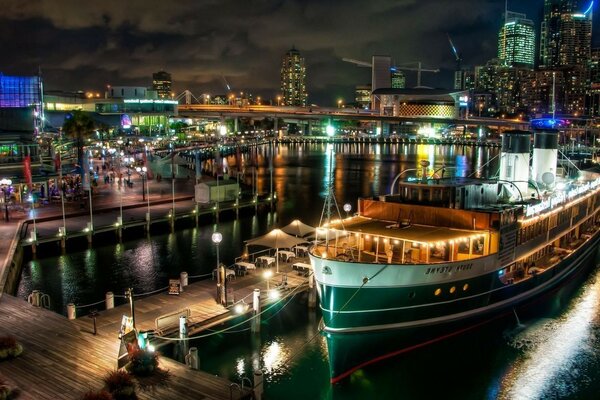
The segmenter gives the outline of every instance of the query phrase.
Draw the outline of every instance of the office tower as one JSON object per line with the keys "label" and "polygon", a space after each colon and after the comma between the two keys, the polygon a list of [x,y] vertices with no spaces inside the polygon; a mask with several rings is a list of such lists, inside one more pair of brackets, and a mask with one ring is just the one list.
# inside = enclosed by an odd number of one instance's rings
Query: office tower
{"label": "office tower", "polygon": [[356,86],[355,91],[355,102],[362,108],[370,108],[372,88],[370,84],[368,85],[362,85]]}
{"label": "office tower", "polygon": [[514,67],[518,67],[533,68],[535,63],[535,33],[534,24],[532,20],[527,19],[525,14],[511,12],[507,12],[505,22],[501,28],[498,37],[498,57],[503,65]]}
{"label": "office tower", "polygon": [[591,45],[592,11],[593,2],[588,0],[544,0],[544,17],[541,25],[540,48],[540,66],[550,68],[587,64],[590,56]]}
{"label": "office tower", "polygon": [[391,88],[405,88],[406,86],[406,81],[404,73],[393,68],[392,67],[391,76]]}
{"label": "office tower", "polygon": [[153,88],[157,93],[158,98],[171,98],[171,92],[172,80],[171,76],[168,72],[162,71],[153,74]]}
{"label": "office tower", "polygon": [[281,72],[281,91],[283,95],[283,101],[285,106],[301,106],[303,107],[307,105],[306,76],[306,72],[305,61],[298,50],[293,47],[283,56]]}

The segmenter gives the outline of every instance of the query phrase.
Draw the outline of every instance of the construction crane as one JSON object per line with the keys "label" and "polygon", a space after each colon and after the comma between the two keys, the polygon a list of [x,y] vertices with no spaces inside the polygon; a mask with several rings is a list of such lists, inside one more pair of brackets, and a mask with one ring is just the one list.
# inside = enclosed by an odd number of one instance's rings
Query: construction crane
{"label": "construction crane", "polygon": [[[419,60],[418,62],[412,62],[401,64],[403,65],[412,64],[416,64],[416,67],[400,66],[392,66],[390,71],[400,70],[413,71],[417,71],[417,87],[421,87],[421,72],[427,72],[438,73],[441,71],[438,69],[430,69],[422,68],[422,64]],[[344,58],[341,60],[363,67],[367,67],[372,68],[372,63],[367,62],[349,58]]]}
{"label": "construction crane", "polygon": [[456,61],[456,71],[460,71],[461,69],[461,67],[462,59],[457,50],[451,38],[447,32],[447,37],[452,51],[455,57]]}

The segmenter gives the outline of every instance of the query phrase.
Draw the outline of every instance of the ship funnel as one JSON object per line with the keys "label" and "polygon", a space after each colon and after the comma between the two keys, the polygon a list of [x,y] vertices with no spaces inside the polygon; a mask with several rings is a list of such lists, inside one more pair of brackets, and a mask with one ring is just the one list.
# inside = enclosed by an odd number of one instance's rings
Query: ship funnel
{"label": "ship funnel", "polygon": [[541,131],[536,131],[534,135],[534,144],[532,164],[532,177],[537,183],[542,184],[549,188],[554,185],[556,178],[556,174],[558,154],[558,131],[554,130],[543,130]]}
{"label": "ship funnel", "polygon": [[[527,194],[529,174],[529,154],[531,142],[531,134],[527,131],[522,131],[514,130],[505,132],[502,137],[502,144],[500,164],[500,180],[505,181],[504,187],[508,189],[514,197],[525,199]],[[506,181],[513,183],[506,185]]]}

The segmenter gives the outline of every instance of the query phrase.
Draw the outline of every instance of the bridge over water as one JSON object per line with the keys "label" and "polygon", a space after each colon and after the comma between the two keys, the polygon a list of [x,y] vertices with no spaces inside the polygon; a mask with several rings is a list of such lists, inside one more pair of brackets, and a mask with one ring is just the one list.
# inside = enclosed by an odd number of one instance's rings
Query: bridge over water
{"label": "bridge over water", "polygon": [[307,107],[291,107],[260,105],[249,105],[241,106],[219,105],[183,104],[178,107],[180,117],[189,118],[202,118],[224,120],[234,119],[236,121],[240,118],[267,119],[280,119],[308,124],[319,121],[358,121],[364,123],[372,123],[378,126],[386,125],[419,124],[445,124],[449,125],[473,127],[485,126],[501,130],[516,129],[529,130],[529,123],[524,121],[476,117],[467,119],[461,118],[410,117],[381,115],[369,110],[341,108]]}

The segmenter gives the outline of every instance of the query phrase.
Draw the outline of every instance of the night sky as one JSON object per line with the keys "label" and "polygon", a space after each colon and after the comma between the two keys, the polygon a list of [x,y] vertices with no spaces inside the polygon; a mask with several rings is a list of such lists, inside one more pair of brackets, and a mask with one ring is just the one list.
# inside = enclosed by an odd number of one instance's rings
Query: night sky
{"label": "night sky", "polygon": [[[150,86],[152,73],[164,69],[172,74],[176,94],[188,88],[195,94],[226,94],[225,80],[237,91],[251,92],[264,98],[273,98],[279,91],[281,56],[294,44],[306,58],[309,102],[331,106],[340,98],[352,102],[354,85],[370,83],[370,70],[340,61],[344,57],[370,61],[371,54],[389,54],[399,63],[421,60],[424,66],[443,69],[439,75],[423,74],[423,84],[435,87],[451,87],[454,59],[445,35],[449,33],[463,57],[465,66],[481,64],[496,55],[497,37],[504,8],[504,0],[177,0],[101,0],[0,0],[0,73],[33,76],[42,67],[46,89],[103,91],[107,84]],[[511,0],[509,10],[526,13],[535,22],[538,36],[543,0]],[[407,73],[407,86],[416,86],[414,74]],[[596,16],[594,31],[599,29]],[[594,44],[600,44],[596,34]]]}

